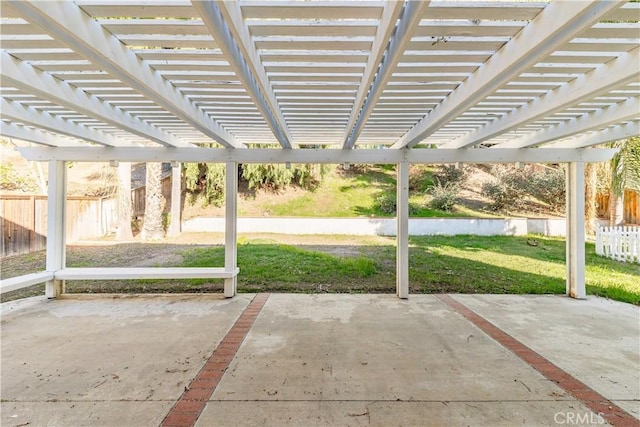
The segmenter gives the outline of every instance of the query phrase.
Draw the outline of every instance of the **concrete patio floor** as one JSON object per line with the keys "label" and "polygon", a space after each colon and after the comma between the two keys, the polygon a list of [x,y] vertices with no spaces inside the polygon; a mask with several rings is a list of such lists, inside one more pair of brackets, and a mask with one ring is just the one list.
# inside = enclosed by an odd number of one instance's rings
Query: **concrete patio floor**
{"label": "concrete patio floor", "polygon": [[[611,407],[619,407],[628,414],[612,423],[620,425],[640,425],[640,308],[596,297],[580,301],[558,296],[473,295],[411,295],[409,300],[399,300],[392,295],[302,294],[261,294],[265,306],[253,307],[255,294],[243,294],[228,300],[215,295],[118,296],[93,295],[69,296],[51,302],[39,297],[2,304],[1,426],[151,426],[191,424],[177,409],[189,408],[196,384],[208,384],[210,397],[205,393],[194,420],[197,426],[271,425],[276,426],[351,425],[402,426],[597,425],[608,422],[585,403],[599,395]],[[544,357],[564,378],[587,386],[578,399],[559,383],[540,373],[548,366],[535,361]],[[506,338],[501,343],[478,326],[469,316],[476,316]],[[222,373],[209,381],[207,366],[223,363]],[[530,349],[528,353],[508,341],[514,339]],[[465,317],[457,302],[473,314]],[[224,352],[227,344],[238,351]],[[242,317],[251,312],[256,321]]]}

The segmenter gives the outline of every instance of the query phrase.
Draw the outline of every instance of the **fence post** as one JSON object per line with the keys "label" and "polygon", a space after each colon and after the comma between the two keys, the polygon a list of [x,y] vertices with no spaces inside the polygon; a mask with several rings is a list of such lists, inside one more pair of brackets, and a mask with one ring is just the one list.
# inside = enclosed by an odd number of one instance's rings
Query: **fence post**
{"label": "fence post", "polygon": [[[57,161],[53,160],[49,161],[48,182],[47,217],[46,267],[47,272],[54,272],[65,267],[66,259],[66,191],[67,179],[66,175],[67,169],[65,161]],[[54,279],[46,282],[45,294],[47,298],[55,298],[64,293],[64,281]]]}
{"label": "fence post", "polygon": [[596,254],[619,261],[626,262],[640,262],[640,227],[636,226],[626,226],[622,227],[602,227],[598,229],[596,237]]}

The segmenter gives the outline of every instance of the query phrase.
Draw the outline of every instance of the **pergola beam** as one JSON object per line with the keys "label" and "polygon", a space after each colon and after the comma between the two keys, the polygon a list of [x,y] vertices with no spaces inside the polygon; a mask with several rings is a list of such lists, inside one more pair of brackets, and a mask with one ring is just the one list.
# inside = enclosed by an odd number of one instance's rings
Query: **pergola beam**
{"label": "pergola beam", "polygon": [[28,21],[39,26],[54,39],[60,41],[99,67],[193,127],[197,130],[226,147],[245,147],[197,107],[144,61],[140,59],[117,39],[89,16],[77,4],[70,2],[60,2],[12,0],[7,2]]}
{"label": "pergola beam", "polygon": [[526,148],[565,138],[594,129],[602,128],[614,124],[616,124],[640,117],[640,103],[638,97],[634,97],[600,111],[588,113],[564,123],[549,127],[516,140],[508,143],[495,146],[495,147],[512,148]]}
{"label": "pergola beam", "polygon": [[98,120],[162,145],[178,147],[187,147],[192,145],[179,138],[130,115],[93,96],[33,67],[29,64],[19,60],[4,52],[0,52],[0,74],[2,78],[3,85],[11,86],[43,99]]}
{"label": "pergola beam", "polygon": [[[616,59],[599,66],[593,70],[551,91],[520,108],[514,110],[485,126],[476,132],[469,133],[444,145],[445,148],[463,148],[472,146],[513,130],[528,123],[544,118],[584,101],[606,93],[615,88],[622,87],[640,78],[640,70],[637,65],[640,61],[640,46],[631,51],[624,53]],[[507,142],[499,145],[503,147],[518,148],[516,142]]]}
{"label": "pergola beam", "polygon": [[248,30],[244,23],[239,3],[234,1],[199,1],[192,1],[193,7],[197,10],[207,28],[229,61],[230,66],[241,81],[276,138],[283,148],[292,148],[291,141],[287,126],[263,67]]}
{"label": "pergola beam", "polygon": [[419,123],[392,146],[393,148],[412,147],[438,130],[444,125],[531,67],[558,48],[572,39],[585,29],[591,26],[607,13],[621,6],[625,2],[613,1],[586,0],[579,2],[571,2],[563,1],[550,3],[544,10],[488,60],[450,95],[431,113],[425,116]]}
{"label": "pergola beam", "polygon": [[400,1],[386,1],[372,47],[356,96],[345,131],[343,147],[348,148],[352,148],[354,144],[348,145],[351,131],[365,101],[377,72],[380,68],[381,63],[389,45],[389,41],[403,10],[404,4]]}
{"label": "pergola beam", "polygon": [[49,131],[54,132],[106,146],[130,146],[131,144],[116,137],[94,129],[89,128],[67,120],[57,117],[45,112],[39,111],[32,107],[25,106],[2,98],[0,101],[0,116],[11,120],[12,121],[30,125]]}
{"label": "pergola beam", "polygon": [[331,149],[301,149],[291,150],[269,149],[250,149],[244,150],[197,148],[164,148],[146,147],[106,148],[98,147],[76,148],[22,147],[17,149],[27,160],[38,161],[60,160],[102,162],[116,161],[129,162],[177,162],[222,163],[230,162],[243,163],[288,163],[337,164],[349,163],[354,164],[394,164],[405,162],[423,164],[462,163],[511,163],[522,162],[539,163],[594,162],[608,161],[615,153],[616,149],[586,149],[552,148],[512,149],[496,149],[492,148],[459,150],[455,149],[363,149],[353,150]]}

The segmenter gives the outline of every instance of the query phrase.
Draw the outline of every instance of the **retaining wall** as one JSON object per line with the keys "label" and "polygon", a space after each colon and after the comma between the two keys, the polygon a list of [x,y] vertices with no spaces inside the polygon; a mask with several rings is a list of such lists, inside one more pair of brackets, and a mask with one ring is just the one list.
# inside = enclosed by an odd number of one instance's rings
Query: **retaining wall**
{"label": "retaining wall", "polygon": [[[410,218],[409,223],[409,235],[459,235],[463,234],[488,236],[493,235],[524,235],[532,233],[542,234],[548,236],[565,236],[565,219],[537,219],[515,218],[495,219],[473,218]],[[317,234],[332,235],[373,235],[396,236],[396,218],[238,218],[238,232],[243,233]],[[224,218],[206,218],[200,217],[184,221],[182,227],[183,232],[224,232],[225,228]]]}

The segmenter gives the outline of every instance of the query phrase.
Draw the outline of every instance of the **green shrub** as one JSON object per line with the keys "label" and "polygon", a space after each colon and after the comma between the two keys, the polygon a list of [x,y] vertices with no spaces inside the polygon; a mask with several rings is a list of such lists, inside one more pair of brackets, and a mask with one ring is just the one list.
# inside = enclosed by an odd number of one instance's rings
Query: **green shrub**
{"label": "green shrub", "polygon": [[454,183],[450,182],[444,185],[438,182],[429,188],[428,192],[431,196],[431,200],[429,202],[429,206],[434,209],[445,211],[451,211],[457,201],[457,195],[460,188]]}
{"label": "green shrub", "polygon": [[442,186],[453,185],[459,187],[463,185],[468,178],[469,174],[469,168],[464,165],[457,167],[454,165],[438,165],[436,171],[433,175],[436,182],[439,182]]}
{"label": "green shrub", "polygon": [[559,210],[563,209],[566,203],[566,188],[565,183],[566,179],[564,170],[560,168],[556,169],[552,168],[545,168],[533,173],[528,183],[528,191],[530,195],[547,204],[554,210]]}
{"label": "green shrub", "polygon": [[35,187],[34,183],[27,178],[23,177],[18,174],[14,168],[12,164],[4,164],[0,166],[0,188],[6,190],[14,190],[33,191]]}
{"label": "green shrub", "polygon": [[492,200],[491,209],[498,211],[505,211],[514,210],[522,207],[527,197],[532,197],[548,205],[557,211],[565,206],[565,181],[564,170],[557,168],[537,168],[530,166],[523,168],[518,168],[511,166],[493,166],[492,171],[496,182],[486,183],[482,186],[482,194]]}
{"label": "green shrub", "polygon": [[[384,192],[377,196],[374,201],[374,209],[381,214],[386,215],[395,215],[397,210],[397,205],[396,194],[393,192]],[[409,215],[414,215],[419,211],[419,207],[409,202]]]}
{"label": "green shrub", "polygon": [[221,206],[224,200],[225,184],[225,173],[226,167],[224,164],[216,163],[208,163],[206,166],[206,181],[204,193],[206,204],[211,204],[215,206]]}
{"label": "green shrub", "polygon": [[296,164],[294,167],[294,177],[299,186],[308,190],[314,190],[319,186],[323,179],[330,170],[331,166],[326,164]]}
{"label": "green shrub", "polygon": [[409,168],[409,191],[415,191],[422,192],[429,186],[433,184],[432,177],[430,171],[425,167],[421,165],[415,165],[411,164]]}
{"label": "green shrub", "polygon": [[483,184],[481,193],[492,201],[490,208],[495,211],[510,210],[514,209],[520,206],[522,202],[522,197],[521,192],[501,181],[498,180],[493,182],[487,182]]}
{"label": "green shrub", "polygon": [[189,201],[194,202],[197,198],[196,192],[202,195],[202,202],[204,206],[213,205],[218,207],[222,205],[224,199],[225,183],[225,165],[220,163],[187,163],[185,167],[185,185],[190,194]]}
{"label": "green shrub", "polygon": [[200,189],[202,173],[201,170],[201,164],[197,163],[186,163],[184,171],[185,183],[186,189],[192,192],[196,191]]}
{"label": "green shrub", "polygon": [[277,191],[283,189],[293,181],[294,175],[292,168],[287,168],[285,164],[242,164],[242,178],[246,180],[250,189],[268,189],[273,191]]}

